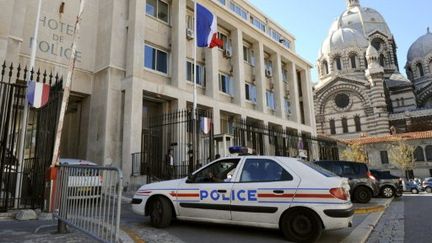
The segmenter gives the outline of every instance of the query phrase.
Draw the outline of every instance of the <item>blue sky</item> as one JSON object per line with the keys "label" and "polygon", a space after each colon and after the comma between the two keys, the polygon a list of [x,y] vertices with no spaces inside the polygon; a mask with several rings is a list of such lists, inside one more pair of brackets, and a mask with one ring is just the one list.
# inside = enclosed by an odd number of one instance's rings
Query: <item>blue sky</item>
{"label": "blue sky", "polygon": [[[322,43],[327,36],[331,24],[346,8],[346,0],[248,0],[275,21],[281,25],[296,37],[296,51],[304,58],[315,65],[316,59]],[[405,75],[405,65],[407,52],[412,43],[419,37],[425,34],[428,26],[432,27],[432,0],[360,0],[362,7],[369,7],[374,9],[381,13],[386,20],[395,38],[398,49],[399,64],[401,73]],[[312,81],[317,82],[317,71],[314,67],[312,70]]]}

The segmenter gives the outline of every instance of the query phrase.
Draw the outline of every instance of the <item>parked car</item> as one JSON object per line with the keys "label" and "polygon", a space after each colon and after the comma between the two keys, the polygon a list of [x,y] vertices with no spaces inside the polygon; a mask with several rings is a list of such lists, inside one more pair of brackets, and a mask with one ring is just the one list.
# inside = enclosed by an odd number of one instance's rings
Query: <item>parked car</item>
{"label": "parked car", "polygon": [[410,192],[414,194],[417,194],[422,191],[422,186],[415,181],[411,180],[407,181],[403,181],[403,191],[408,192]]}
{"label": "parked car", "polygon": [[349,178],[350,192],[353,202],[366,203],[370,201],[373,196],[377,196],[379,193],[379,189],[375,178],[371,174],[367,165],[363,163],[347,161],[317,161],[316,164],[332,172],[341,177]]}
{"label": "parked car", "polygon": [[386,198],[390,198],[394,196],[401,196],[403,191],[401,178],[398,177],[393,175],[388,171],[384,171],[376,170],[371,169],[370,171],[371,173],[375,178],[378,183],[379,191],[380,195]]}
{"label": "parked car", "polygon": [[[71,170],[69,176],[68,188],[69,194],[68,199],[96,199],[100,197],[101,193],[102,181],[103,177],[95,172],[94,173],[90,170]],[[90,161],[75,159],[68,159],[60,158],[60,165],[76,165],[92,167],[92,166],[96,166],[98,165]]]}
{"label": "parked car", "polygon": [[425,178],[422,183],[422,189],[428,193],[432,193],[432,177],[427,177],[429,178]]}
{"label": "parked car", "polygon": [[318,240],[322,231],[350,227],[354,210],[350,200],[348,180],[340,177],[312,163],[304,162],[294,158],[262,156],[237,156],[217,160],[205,166],[186,178],[144,185],[137,191],[132,200],[132,209],[136,214],[150,216],[150,222],[154,227],[161,228],[168,227],[173,219],[230,224],[257,226],[280,229],[287,238],[295,242],[314,242]]}

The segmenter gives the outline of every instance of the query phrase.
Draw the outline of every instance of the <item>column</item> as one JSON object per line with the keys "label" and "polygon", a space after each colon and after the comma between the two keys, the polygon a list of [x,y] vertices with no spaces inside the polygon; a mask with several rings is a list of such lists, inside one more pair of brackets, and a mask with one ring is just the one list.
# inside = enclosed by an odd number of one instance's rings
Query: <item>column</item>
{"label": "column", "polygon": [[313,90],[312,85],[310,68],[306,68],[308,69],[305,72],[306,76],[305,74],[306,79],[305,81],[307,93],[306,99],[308,103],[307,102],[307,106],[305,102],[305,107],[307,107],[307,112],[309,115],[309,119],[310,123],[307,125],[311,126],[312,130],[312,136],[316,136],[317,135],[316,122],[314,105],[314,101]]}
{"label": "column", "polygon": [[294,63],[290,62],[288,65],[289,84],[290,94],[290,100],[292,115],[292,119],[293,121],[299,123],[297,124],[301,124],[300,106],[299,101],[299,94],[297,78],[296,71],[296,66]]}
{"label": "column", "polygon": [[214,133],[215,135],[220,134],[221,134],[221,124],[220,111],[219,107],[215,106],[213,108],[213,119],[212,117]]}
{"label": "column", "polygon": [[245,100],[245,83],[244,72],[243,49],[243,36],[241,30],[237,29],[232,32],[232,33],[233,55],[232,59],[233,65],[234,87],[235,91],[234,96],[234,103],[242,107],[244,106]]}
{"label": "column", "polygon": [[144,67],[144,58],[145,28],[145,18],[146,0],[129,0],[129,11],[128,34],[127,38],[126,61],[126,77],[137,76],[139,71]]}
{"label": "column", "polygon": [[312,105],[312,100],[314,99],[310,99],[310,94],[309,90],[310,86],[308,83],[309,81],[305,70],[301,70],[300,73],[300,83],[302,91],[303,111],[304,111],[305,123],[306,125],[310,125],[311,123],[311,115],[310,110],[313,104]]}
{"label": "column", "polygon": [[263,112],[265,111],[266,107],[266,81],[265,72],[264,51],[264,47],[262,43],[260,42],[256,42],[253,47],[255,55],[256,55],[256,63],[255,67],[256,71],[256,77],[257,99],[257,110]]}
{"label": "column", "polygon": [[218,97],[219,91],[219,75],[218,52],[218,48],[214,47],[216,48],[206,48],[205,52],[206,68],[206,95],[214,99]]}
{"label": "column", "polygon": [[[123,132],[123,139],[122,162],[122,170],[124,175],[130,175],[132,171],[132,154],[141,152],[142,119],[143,100],[142,87],[135,82],[131,79],[124,82],[128,82],[126,85],[124,101],[124,109]],[[124,176],[126,186],[128,184],[130,179],[129,176]]]}
{"label": "column", "polygon": [[185,34],[186,28],[186,0],[177,0],[172,2],[171,14],[172,32],[172,75],[171,84],[183,90],[185,85],[186,79],[186,68],[185,70],[186,62],[186,38]]}
{"label": "column", "polygon": [[281,57],[282,56],[278,53],[274,53],[272,56],[273,72],[273,77],[274,91],[276,106],[276,114],[283,119],[286,119],[286,112],[284,107],[285,99],[284,90],[284,86],[282,74]]}

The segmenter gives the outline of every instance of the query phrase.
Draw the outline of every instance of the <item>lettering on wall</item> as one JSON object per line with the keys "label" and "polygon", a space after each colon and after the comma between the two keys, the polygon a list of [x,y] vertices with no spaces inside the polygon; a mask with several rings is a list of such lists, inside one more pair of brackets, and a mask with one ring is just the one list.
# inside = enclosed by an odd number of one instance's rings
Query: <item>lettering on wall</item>
{"label": "lettering on wall", "polygon": [[[70,24],[64,23],[55,19],[49,18],[45,16],[40,18],[40,28],[46,28],[50,33],[51,38],[48,40],[39,40],[37,44],[39,51],[49,54],[53,56],[64,58],[69,60],[71,56],[72,52],[72,43],[68,43],[67,39],[69,38],[72,39],[74,31],[74,26]],[[76,52],[76,61],[81,63],[82,57],[82,52],[77,49]],[[33,36],[30,39],[30,48],[33,41]]]}

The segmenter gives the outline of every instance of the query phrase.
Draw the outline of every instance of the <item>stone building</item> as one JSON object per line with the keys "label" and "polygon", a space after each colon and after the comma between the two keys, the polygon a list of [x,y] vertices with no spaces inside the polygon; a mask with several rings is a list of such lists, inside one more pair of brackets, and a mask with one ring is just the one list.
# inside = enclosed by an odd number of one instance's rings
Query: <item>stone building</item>
{"label": "stone building", "polygon": [[[93,0],[86,2],[78,45],[77,64],[73,79],[71,100],[67,114],[61,151],[63,157],[87,159],[102,164],[111,164],[122,167],[127,183],[132,172],[132,154],[143,152],[143,134],[149,125],[145,122],[148,117],[191,108],[193,97],[192,71],[194,38],[193,27],[193,2],[188,0]],[[316,136],[312,86],[310,80],[311,65],[297,54],[295,37],[245,0],[207,0],[198,2],[208,8],[217,16],[219,37],[224,40],[224,48],[198,49],[197,57],[198,73],[198,109],[212,113],[214,134],[222,136],[230,133],[230,124],[235,118],[266,127],[273,127],[284,131],[289,130],[299,135]],[[69,57],[74,22],[78,9],[79,1],[67,1],[53,0],[43,2],[39,33],[36,67],[65,74]],[[30,54],[30,42],[33,32],[37,0],[0,1],[0,60],[27,65]],[[264,144],[262,153],[271,154],[273,141],[264,140],[260,136],[259,141]],[[63,11],[59,11],[59,6],[64,3]],[[162,154],[158,163],[164,160]]]}
{"label": "stone building", "polygon": [[[411,47],[409,51],[406,66],[407,78],[401,74],[396,51],[396,38],[392,33],[383,16],[375,10],[367,7],[362,7],[359,0],[347,0],[347,8],[331,26],[328,36],[324,41],[318,57],[317,64],[319,75],[319,82],[314,88],[314,95],[317,129],[318,134],[352,142],[357,141],[367,145],[370,139],[381,139],[379,143],[384,143],[390,134],[412,133],[432,130],[432,111],[431,107],[432,89],[432,35],[428,29],[427,34],[419,38]],[[388,144],[384,146],[366,146],[371,160],[378,161],[377,166],[387,163],[389,158],[376,156],[378,154],[385,155]],[[432,145],[432,138],[424,138],[416,140],[417,135],[413,135],[409,143],[424,150],[425,146]],[[425,163],[422,175],[429,175],[429,164]]]}

